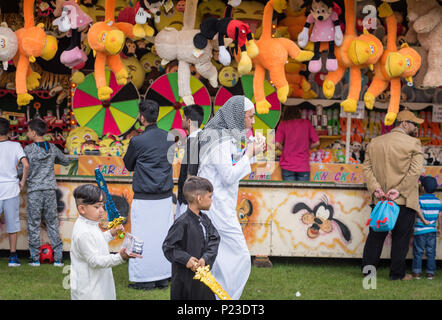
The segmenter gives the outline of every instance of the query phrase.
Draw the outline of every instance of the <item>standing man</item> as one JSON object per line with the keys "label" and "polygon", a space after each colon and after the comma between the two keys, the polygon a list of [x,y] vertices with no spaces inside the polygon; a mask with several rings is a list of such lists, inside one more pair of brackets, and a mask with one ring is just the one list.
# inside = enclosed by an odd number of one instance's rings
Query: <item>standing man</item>
{"label": "standing man", "polygon": [[144,133],[131,139],[124,160],[126,168],[130,171],[134,171],[132,188],[134,192],[130,215],[131,223],[131,233],[144,242],[144,251],[142,259],[133,259],[129,261],[129,280],[135,283],[129,284],[130,288],[145,290],[168,287],[168,281],[171,276],[171,264],[165,257],[162,250],[162,244],[173,222],[173,215],[172,192],[173,186],[172,169],[173,151],[174,139],[168,139],[168,133],[157,127],[157,120],[159,112],[159,106],[157,102],[150,100],[140,102],[139,109],[139,119],[142,125],[146,128]]}
{"label": "standing man", "polygon": [[188,134],[184,156],[181,163],[180,172],[178,180],[178,192],[175,219],[185,212],[187,211],[187,202],[183,192],[183,187],[188,175],[192,175],[196,176],[198,172],[199,162],[199,143],[198,134],[201,130],[200,127],[204,119],[204,111],[202,107],[194,104],[184,107],[183,114],[182,127]]}
{"label": "standing man", "polygon": [[[374,204],[383,197],[396,202],[400,209],[396,224],[392,232],[390,280],[408,280],[412,278],[410,274],[406,274],[406,256],[409,249],[409,244],[413,229],[417,211],[420,210],[419,205],[418,181],[423,168],[424,160],[421,143],[415,136],[419,124],[424,123],[423,119],[417,118],[410,110],[403,110],[397,114],[396,126],[391,132],[373,139],[368,146],[363,165],[363,171],[368,191]],[[378,266],[384,242],[388,232],[375,232],[370,229],[364,248],[362,261],[363,273],[365,266]]]}

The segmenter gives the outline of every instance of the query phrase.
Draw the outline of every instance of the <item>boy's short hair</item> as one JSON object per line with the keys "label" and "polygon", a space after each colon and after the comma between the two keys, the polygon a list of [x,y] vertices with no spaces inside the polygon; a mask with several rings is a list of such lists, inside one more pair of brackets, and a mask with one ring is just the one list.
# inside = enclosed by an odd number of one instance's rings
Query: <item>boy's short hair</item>
{"label": "boy's short hair", "polygon": [[92,205],[99,202],[105,202],[106,200],[106,195],[104,191],[98,187],[92,184],[85,184],[80,186],[75,189],[73,195],[75,199],[76,203],[76,206],[83,205]]}
{"label": "boy's short hair", "polygon": [[425,192],[430,194],[434,193],[437,189],[438,185],[437,181],[434,177],[430,176],[422,176],[418,179],[421,183],[421,185],[425,191]]}
{"label": "boy's short hair", "polygon": [[209,180],[208,179],[196,176],[192,176],[188,177],[184,184],[183,189],[183,193],[188,203],[192,203],[197,195],[214,192],[213,191],[213,186]]}
{"label": "boy's short hair", "polygon": [[184,109],[183,107],[183,112],[186,118],[191,120],[192,121],[197,121],[198,123],[198,128],[200,127],[203,122],[204,118],[204,112],[203,108],[199,105],[195,104],[187,106]]}
{"label": "boy's short hair", "polygon": [[38,136],[43,136],[45,135],[47,130],[47,126],[45,122],[42,120],[37,118],[32,120],[28,123],[28,127],[32,130],[35,131]]}
{"label": "boy's short hair", "polygon": [[8,120],[4,118],[0,117],[0,135],[7,135],[9,131],[9,128],[10,124]]}
{"label": "boy's short hair", "polygon": [[157,121],[158,116],[159,112],[159,105],[156,101],[147,99],[148,100],[141,101],[139,104],[139,113],[144,117],[147,122],[152,123],[156,123]]}

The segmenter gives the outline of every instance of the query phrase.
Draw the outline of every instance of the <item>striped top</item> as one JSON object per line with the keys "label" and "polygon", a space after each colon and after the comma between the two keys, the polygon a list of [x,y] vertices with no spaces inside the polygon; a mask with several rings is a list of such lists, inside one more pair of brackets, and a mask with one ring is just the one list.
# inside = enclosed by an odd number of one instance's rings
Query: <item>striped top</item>
{"label": "striped top", "polygon": [[442,205],[439,199],[435,195],[431,194],[424,194],[419,197],[419,202],[424,218],[430,222],[430,225],[425,225],[419,217],[417,217],[414,230],[414,235],[418,235],[427,233],[436,232],[436,224],[439,214],[442,210]]}

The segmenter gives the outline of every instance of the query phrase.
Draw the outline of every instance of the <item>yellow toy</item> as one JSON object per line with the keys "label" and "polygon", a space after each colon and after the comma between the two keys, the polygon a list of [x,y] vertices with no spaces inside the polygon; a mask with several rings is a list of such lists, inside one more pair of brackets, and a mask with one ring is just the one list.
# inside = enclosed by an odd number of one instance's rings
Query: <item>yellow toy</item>
{"label": "yellow toy", "polygon": [[225,86],[226,87],[233,87],[237,84],[239,79],[239,75],[238,71],[234,68],[230,66],[228,66],[221,69],[218,74],[218,79],[221,85]]}
{"label": "yellow toy", "polygon": [[40,74],[32,71],[30,64],[36,61],[36,57],[40,57],[46,60],[51,60],[55,55],[58,49],[57,39],[55,37],[46,35],[43,29],[43,23],[34,27],[34,0],[24,0],[23,9],[24,7],[24,27],[15,32],[18,43],[18,50],[13,60],[16,67],[16,79],[17,104],[20,106],[28,105],[33,98],[28,92],[28,90],[33,90],[40,85],[39,79],[41,78]]}
{"label": "yellow toy", "polygon": [[340,104],[344,111],[352,113],[356,111],[361,89],[361,69],[367,67],[373,70],[373,65],[379,60],[383,52],[383,47],[381,41],[373,35],[369,34],[365,28],[363,35],[357,36],[355,24],[355,0],[345,0],[345,22],[346,26],[343,41],[340,47],[335,48],[335,54],[338,61],[338,70],[328,73],[323,84],[323,90],[324,96],[328,99],[332,98],[335,90],[335,85],[343,78],[346,69],[350,69],[350,79],[349,92],[346,100]]}
{"label": "yellow toy", "polygon": [[113,90],[106,85],[105,69],[106,63],[115,75],[118,85],[126,85],[129,75],[120,58],[120,54],[125,44],[125,37],[134,38],[133,31],[133,25],[123,22],[119,23],[115,23],[115,0],[106,0],[106,16],[105,22],[97,22],[90,27],[88,34],[88,42],[96,55],[95,61],[94,72],[95,79],[98,90],[98,98],[102,101],[109,100]]}
{"label": "yellow toy", "polygon": [[211,266],[207,265],[203,267],[198,267],[198,268],[195,275],[192,279],[199,280],[202,282],[208,287],[217,295],[220,300],[232,300],[230,296],[228,294],[221,286],[216,280],[213,276],[210,271],[210,267]]}
{"label": "yellow toy", "polygon": [[289,56],[299,62],[310,60],[313,56],[313,52],[301,50],[292,40],[284,38],[272,38],[272,24],[273,10],[281,13],[287,6],[286,0],[269,0],[265,6],[262,25],[263,29],[262,37],[255,41],[260,53],[252,60],[255,66],[255,72],[253,82],[254,94],[256,102],[256,109],[259,114],[268,113],[271,105],[265,98],[264,86],[264,82],[266,70],[268,70],[270,78],[277,91],[278,100],[283,103],[286,102],[289,91],[289,85],[285,76],[285,65]]}
{"label": "yellow toy", "polygon": [[288,96],[296,98],[308,99],[312,99],[317,98],[317,94],[312,90],[310,84],[303,75],[299,74],[300,71],[306,71],[306,65],[298,62],[295,60],[289,58],[289,62],[285,66],[285,74],[290,88]]}
{"label": "yellow toy", "polygon": [[421,58],[419,54],[405,43],[401,45],[401,49],[398,51],[396,46],[397,34],[397,20],[390,6],[384,2],[379,8],[379,17],[386,18],[387,28],[387,48],[384,52],[381,58],[375,66],[375,75],[367,91],[364,96],[364,101],[367,108],[372,109],[377,96],[387,89],[389,85],[391,94],[387,113],[384,122],[387,126],[393,124],[398,113],[401,94],[401,78],[406,78],[408,85],[412,85],[412,77],[416,74],[420,67],[421,63]]}

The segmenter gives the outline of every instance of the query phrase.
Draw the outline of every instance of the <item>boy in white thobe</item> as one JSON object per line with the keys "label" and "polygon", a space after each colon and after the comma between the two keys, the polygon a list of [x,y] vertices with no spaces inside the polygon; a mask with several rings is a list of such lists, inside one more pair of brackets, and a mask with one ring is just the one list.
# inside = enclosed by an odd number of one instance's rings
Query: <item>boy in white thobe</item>
{"label": "boy in white thobe", "polygon": [[76,188],[74,194],[79,215],[72,232],[72,242],[70,254],[71,261],[70,282],[72,300],[116,300],[116,295],[114,281],[111,268],[124,262],[135,255],[128,256],[124,248],[117,254],[110,254],[109,249],[108,242],[112,240],[119,230],[123,230],[122,226],[103,232],[98,225],[100,221],[106,215],[104,210],[105,194],[101,189],[91,184],[87,184]]}

